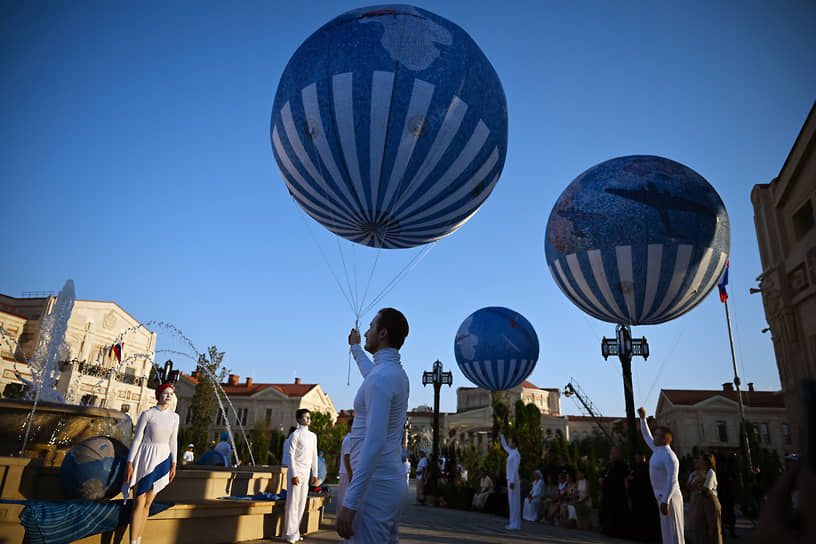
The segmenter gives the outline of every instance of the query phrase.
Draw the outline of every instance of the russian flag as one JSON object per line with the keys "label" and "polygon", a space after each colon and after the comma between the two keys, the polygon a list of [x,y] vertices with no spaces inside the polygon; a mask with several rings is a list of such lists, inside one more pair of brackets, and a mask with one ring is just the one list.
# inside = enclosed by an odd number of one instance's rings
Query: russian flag
{"label": "russian flag", "polygon": [[730,266],[730,259],[727,263],[726,268],[718,284],[719,293],[721,302],[726,303],[728,296],[726,288],[728,282],[728,273]]}

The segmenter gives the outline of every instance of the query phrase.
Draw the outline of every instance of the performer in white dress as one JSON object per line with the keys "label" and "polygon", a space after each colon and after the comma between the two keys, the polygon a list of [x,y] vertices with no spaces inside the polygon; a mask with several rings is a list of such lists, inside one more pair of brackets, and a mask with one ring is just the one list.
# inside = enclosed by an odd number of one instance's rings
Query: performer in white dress
{"label": "performer in white dress", "polygon": [[544,493],[545,482],[542,474],[540,470],[536,470],[534,473],[534,480],[530,492],[524,501],[523,512],[522,516],[524,520],[531,521],[538,521],[541,503],[541,499]]}
{"label": "performer in white dress", "polygon": [[169,384],[161,384],[156,390],[157,405],[143,412],[138,419],[135,435],[128,457],[126,482],[122,493],[129,499],[130,491],[134,491],[135,499],[131,520],[131,544],[140,543],[144,527],[153,498],[175,478],[177,462],[177,439],[179,416],[170,407],[175,396],[173,386]]}
{"label": "performer in white dress", "polygon": [[506,472],[509,508],[509,524],[504,528],[510,530],[521,530],[521,509],[519,468],[520,464],[520,454],[517,448],[517,440],[511,436],[509,445],[502,432],[500,438],[503,449],[507,452],[508,456],[506,463]]}
{"label": "performer in white dress", "polygon": [[646,421],[646,410],[642,407],[638,410],[640,417],[641,429],[644,440],[653,452],[649,462],[649,468],[650,478],[656,500],[659,506],[662,540],[664,544],[684,544],[684,515],[683,500],[678,481],[679,462],[677,457],[670,447],[673,437],[671,431],[664,427],[658,427],[653,437]]}
{"label": "performer in white dress", "polygon": [[312,475],[311,485],[317,485],[318,463],[317,436],[307,428],[311,422],[309,409],[299,409],[296,413],[296,418],[299,424],[297,428],[290,436],[290,441],[288,447],[288,458],[289,462],[287,495],[285,511],[285,521],[282,536],[283,540],[290,543],[294,543],[301,539],[299,530],[308,495],[310,470]]}
{"label": "performer in white dress", "polygon": [[338,506],[337,531],[340,536],[356,544],[388,544],[398,542],[398,523],[401,505],[407,489],[404,470],[401,460],[401,444],[406,417],[409,393],[409,380],[401,364],[399,351],[409,330],[408,323],[403,314],[392,308],[385,308],[378,312],[365,335],[365,350],[375,356],[372,364],[359,345],[361,339],[359,331],[352,329],[348,341],[364,380],[354,400],[355,419],[351,432],[351,463],[354,474],[342,504]]}

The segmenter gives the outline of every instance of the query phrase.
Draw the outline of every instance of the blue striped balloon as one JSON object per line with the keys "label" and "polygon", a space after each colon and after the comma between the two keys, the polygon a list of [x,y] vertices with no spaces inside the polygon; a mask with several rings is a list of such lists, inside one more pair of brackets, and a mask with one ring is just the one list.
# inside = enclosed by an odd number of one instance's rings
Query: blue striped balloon
{"label": "blue striped balloon", "polygon": [[507,106],[501,82],[487,58],[464,30],[453,23],[426,10],[404,5],[386,5],[359,9],[342,14],[315,32],[295,52],[282,75],[275,98],[270,129],[274,155],[290,194],[306,213],[338,236],[369,246],[387,248],[415,247],[439,239],[457,230],[478,210],[498,182],[505,160],[507,145]]}
{"label": "blue striped balloon", "polygon": [[534,371],[539,353],[539,344],[537,335],[531,323],[519,313],[504,307],[485,307],[468,316],[460,326],[454,344],[455,358],[460,369],[467,378],[477,386],[493,391],[510,389],[522,383]]}
{"label": "blue striped balloon", "polygon": [[547,263],[554,279],[566,296],[583,311],[603,321],[626,325],[657,324],[679,317],[698,305],[712,290],[725,269],[730,249],[730,226],[725,206],[714,188],[698,173],[675,161],[655,156],[627,156],[613,159],[594,166],[577,177],[563,192],[553,208],[547,225],[545,246]]}

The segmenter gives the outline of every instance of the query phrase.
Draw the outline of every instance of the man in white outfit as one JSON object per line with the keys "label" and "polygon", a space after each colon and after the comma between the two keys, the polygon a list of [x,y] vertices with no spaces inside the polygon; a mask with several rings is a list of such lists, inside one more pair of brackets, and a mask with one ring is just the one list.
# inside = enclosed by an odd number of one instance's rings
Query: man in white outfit
{"label": "man in white outfit", "polygon": [[290,441],[287,449],[289,465],[287,479],[289,483],[285,509],[285,521],[282,536],[283,540],[290,543],[296,542],[302,539],[299,530],[308,495],[309,479],[310,470],[312,475],[311,485],[316,485],[317,481],[318,466],[317,439],[316,435],[308,429],[310,422],[310,413],[308,409],[299,409],[296,413],[296,418],[299,424],[297,428],[290,436]]}
{"label": "man in white outfit", "polygon": [[401,440],[406,419],[409,391],[409,380],[401,364],[399,351],[409,330],[407,321],[402,313],[392,308],[384,308],[377,313],[365,335],[365,349],[375,357],[372,364],[359,345],[361,339],[359,331],[352,329],[348,339],[353,354],[364,379],[354,400],[354,422],[351,432],[351,462],[353,476],[337,516],[337,531],[340,536],[356,544],[388,544],[398,542],[398,523],[401,504],[407,489],[404,470],[401,460]]}
{"label": "man in white outfit", "polygon": [[428,474],[428,460],[425,454],[425,449],[419,449],[419,459],[416,471],[416,500],[417,504],[424,504],[424,486],[425,480]]}
{"label": "man in white outfit", "polygon": [[503,433],[500,434],[501,445],[508,455],[506,463],[506,474],[508,490],[509,512],[509,524],[504,528],[510,530],[521,530],[521,509],[520,486],[519,470],[520,462],[520,454],[517,448],[517,442],[515,438],[511,437],[509,443],[506,441]]}
{"label": "man in white outfit", "polygon": [[679,462],[677,457],[670,447],[673,437],[671,431],[664,427],[657,427],[653,437],[646,421],[646,410],[641,406],[638,411],[640,418],[641,429],[644,440],[653,452],[649,462],[649,468],[650,478],[656,500],[659,506],[662,540],[664,544],[684,544],[684,525],[683,500],[678,481]]}

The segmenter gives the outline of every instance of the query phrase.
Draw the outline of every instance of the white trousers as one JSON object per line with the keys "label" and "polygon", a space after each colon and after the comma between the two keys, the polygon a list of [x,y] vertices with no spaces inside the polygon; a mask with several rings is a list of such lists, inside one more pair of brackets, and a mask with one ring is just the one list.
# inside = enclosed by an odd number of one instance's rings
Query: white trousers
{"label": "white trousers", "polygon": [[284,527],[281,535],[284,541],[295,542],[300,538],[299,530],[306,503],[308,496],[308,472],[305,476],[299,477],[300,483],[297,485],[291,485],[291,477],[289,480],[285,509],[285,516]]}
{"label": "white trousers", "polygon": [[348,544],[396,544],[399,540],[398,529],[401,507],[406,497],[407,490],[406,481],[402,478],[391,480],[373,480],[369,483],[354,520],[353,525],[354,536],[344,542]]}
{"label": "white trousers", "polygon": [[661,527],[661,531],[663,544],[685,544],[684,535],[684,525],[683,502],[681,492],[677,491],[671,495],[669,502],[669,514],[665,515],[659,513]]}
{"label": "white trousers", "polygon": [[508,482],[509,519],[509,527],[512,529],[521,529],[521,507],[520,486],[520,482],[518,481],[514,483],[514,486],[512,490]]}

